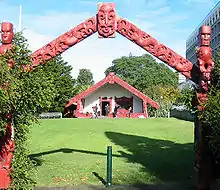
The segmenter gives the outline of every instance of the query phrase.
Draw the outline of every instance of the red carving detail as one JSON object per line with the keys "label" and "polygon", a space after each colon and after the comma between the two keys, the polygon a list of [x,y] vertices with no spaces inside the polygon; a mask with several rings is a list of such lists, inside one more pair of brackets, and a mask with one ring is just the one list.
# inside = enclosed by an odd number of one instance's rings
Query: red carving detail
{"label": "red carving detail", "polygon": [[110,72],[108,76],[109,78],[109,84],[114,84],[115,83],[114,79],[115,75],[114,72]]}
{"label": "red carving detail", "polygon": [[46,45],[32,54],[32,58],[33,66],[34,67],[42,63],[42,64],[46,61],[51,59],[65,51],[72,46],[78,43],[83,40],[97,31],[96,24],[96,18],[92,17],[69,31],[65,33]]}
{"label": "red carving detail", "polygon": [[200,87],[200,91],[204,93],[208,92],[208,86],[210,83],[211,77],[211,72],[214,67],[214,63],[212,59],[212,51],[209,45],[210,45],[210,41],[211,27],[207,26],[202,26],[200,29],[200,35],[199,37],[201,46],[198,50],[197,54],[199,71],[200,71],[200,82],[199,80]]}
{"label": "red carving detail", "polygon": [[200,42],[200,46],[210,46],[211,34],[211,27],[209,26],[202,26],[200,29],[200,33],[199,38]]}
{"label": "red carving detail", "polygon": [[187,78],[191,78],[191,72],[193,65],[191,62],[176,53],[164,45],[159,43],[159,42],[148,34],[138,28],[134,25],[128,21],[122,18],[119,18],[117,22],[117,32],[124,36],[144,49],[153,55],[178,71],[187,77]]}
{"label": "red carving detail", "polygon": [[171,67],[175,67],[177,62],[175,55],[175,52],[174,52],[170,49],[164,45],[163,44],[159,44],[161,45],[158,45],[157,56],[159,59],[164,61],[165,62],[169,62],[169,64]]}
{"label": "red carving detail", "polygon": [[99,3],[98,6],[98,12],[97,17],[98,29],[99,37],[102,38],[113,38],[115,37],[116,23],[116,17],[115,4],[113,3]]}
{"label": "red carving detail", "polygon": [[[205,107],[205,104],[208,100],[208,94],[209,88],[208,88],[211,81],[211,74],[212,70],[214,67],[214,63],[212,60],[212,51],[210,47],[210,43],[211,27],[207,26],[203,26],[200,28],[200,32],[198,37],[200,45],[200,47],[197,52],[197,56],[198,71],[199,72],[198,79],[199,89],[197,89],[197,101],[198,113],[200,114],[204,111]],[[203,122],[198,118],[198,119],[195,123],[195,141],[196,155],[196,159],[195,161],[198,174],[197,188],[200,189],[205,189],[211,184],[213,179],[212,180],[213,175],[208,171],[207,173],[206,166],[207,168],[211,168],[213,167],[211,163],[210,164],[209,159],[213,159],[211,154],[207,153],[208,151],[209,153],[207,142],[204,138],[207,135],[203,127],[203,126],[207,125]]]}
{"label": "red carving detail", "polygon": [[7,44],[12,44],[12,41],[14,37],[13,26],[13,24],[9,22],[2,22],[1,27],[1,34],[2,44],[6,45]]}
{"label": "red carving detail", "polygon": [[212,55],[211,51],[212,51],[210,47],[206,46],[201,46],[198,51],[197,55],[198,59],[198,65],[201,73],[203,77],[201,77],[208,81],[210,80],[210,76],[211,70],[212,70],[214,66],[214,62],[212,60]]}

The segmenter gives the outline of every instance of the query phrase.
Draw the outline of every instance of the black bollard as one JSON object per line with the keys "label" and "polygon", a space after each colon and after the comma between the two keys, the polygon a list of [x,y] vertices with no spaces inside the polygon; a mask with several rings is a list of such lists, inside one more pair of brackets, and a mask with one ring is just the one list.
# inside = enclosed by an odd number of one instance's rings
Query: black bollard
{"label": "black bollard", "polygon": [[109,146],[107,148],[107,174],[106,187],[110,187],[112,184],[112,148],[113,147]]}

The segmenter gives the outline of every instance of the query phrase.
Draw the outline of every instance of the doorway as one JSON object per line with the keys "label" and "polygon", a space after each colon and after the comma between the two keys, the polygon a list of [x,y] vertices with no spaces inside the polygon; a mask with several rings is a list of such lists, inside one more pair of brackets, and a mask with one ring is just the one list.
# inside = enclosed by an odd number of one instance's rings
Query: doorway
{"label": "doorway", "polygon": [[110,110],[110,108],[109,101],[102,101],[101,106],[101,115],[104,116],[108,116],[106,112],[106,105],[108,104]]}

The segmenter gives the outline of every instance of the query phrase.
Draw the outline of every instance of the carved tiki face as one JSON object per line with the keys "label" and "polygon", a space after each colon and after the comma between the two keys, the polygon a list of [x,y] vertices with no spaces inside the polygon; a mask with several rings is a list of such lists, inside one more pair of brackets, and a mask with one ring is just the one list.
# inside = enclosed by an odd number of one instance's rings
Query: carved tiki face
{"label": "carved tiki face", "polygon": [[200,32],[201,38],[201,46],[210,46],[210,42],[211,28],[210,26],[202,26],[200,30],[201,34]]}
{"label": "carved tiki face", "polygon": [[8,22],[3,22],[1,25],[1,33],[2,43],[5,44],[11,44],[14,37],[13,26],[13,24]]}
{"label": "carved tiki face", "polygon": [[100,35],[104,37],[108,37],[114,34],[115,30],[116,19],[116,15],[114,5],[110,3],[99,4],[98,17],[98,31]]}

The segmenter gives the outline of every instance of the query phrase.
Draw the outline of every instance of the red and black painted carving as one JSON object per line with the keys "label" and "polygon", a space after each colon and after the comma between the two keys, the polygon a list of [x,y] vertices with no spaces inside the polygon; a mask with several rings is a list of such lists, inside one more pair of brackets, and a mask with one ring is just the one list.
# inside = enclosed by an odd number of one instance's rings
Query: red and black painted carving
{"label": "red and black painted carving", "polygon": [[177,54],[177,53],[172,50],[164,45],[159,43],[156,39],[150,36],[150,35],[136,27],[136,26],[125,19],[121,18],[119,18],[117,22],[117,32],[124,36],[128,39],[135,43],[153,55],[178,71],[184,75],[188,78],[192,79],[191,73],[193,65],[190,61]]}
{"label": "red and black painted carving", "polygon": [[113,38],[115,37],[116,23],[116,17],[115,4],[113,3],[99,3],[98,6],[97,23],[98,24],[97,26],[100,39],[101,38]]}
{"label": "red and black painted carving", "polygon": [[210,152],[208,146],[208,142],[206,138],[210,130],[207,131],[207,124],[200,119],[200,115],[205,111],[205,105],[208,100],[208,94],[209,88],[211,81],[211,73],[214,67],[214,63],[212,59],[212,51],[210,47],[210,43],[211,27],[209,26],[202,26],[198,37],[199,41],[200,47],[197,52],[197,56],[198,60],[197,63],[198,67],[197,71],[198,71],[196,80],[199,86],[196,91],[196,95],[197,101],[196,100],[198,110],[196,119],[195,124],[195,151],[196,155],[195,164],[197,171],[198,176],[197,187],[198,190],[203,189],[211,189],[211,185],[214,179],[214,174],[213,156]]}
{"label": "red and black painted carving", "polygon": [[211,72],[214,67],[214,63],[212,59],[212,51],[210,47],[210,43],[211,27],[207,26],[202,26],[200,30],[200,43],[201,45],[197,53],[198,61],[198,65],[200,73],[200,78],[199,82],[200,88],[200,93],[204,93],[208,92],[208,87],[210,83],[211,77]]}
{"label": "red and black painted carving", "polygon": [[92,17],[77,26],[69,31],[65,33],[46,45],[41,48],[33,53],[32,56],[33,67],[36,67],[37,65],[47,63],[44,61],[47,61],[62,53],[68,49],[69,48],[83,40],[91,35],[97,31],[97,29],[96,25],[97,25],[95,17]]}

